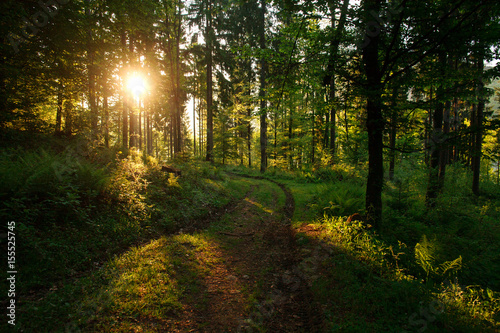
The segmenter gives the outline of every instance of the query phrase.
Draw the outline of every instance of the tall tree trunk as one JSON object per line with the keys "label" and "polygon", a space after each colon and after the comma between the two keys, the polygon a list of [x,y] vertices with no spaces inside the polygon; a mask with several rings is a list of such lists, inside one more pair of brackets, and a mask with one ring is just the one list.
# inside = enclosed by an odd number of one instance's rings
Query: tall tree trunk
{"label": "tall tree trunk", "polygon": [[474,146],[472,157],[473,179],[472,190],[475,195],[479,195],[480,172],[482,152],[482,126],[484,114],[485,103],[483,90],[484,90],[483,74],[484,70],[484,56],[482,52],[478,58],[477,63],[477,67],[479,75],[477,80],[476,89],[476,93],[478,100],[475,123],[475,128],[473,128],[474,138],[473,144]]}
{"label": "tall tree trunk", "polygon": [[[133,96],[129,100],[129,108],[130,106],[129,113],[129,148],[137,148],[138,141],[137,134],[137,116],[135,108],[136,108],[135,103]],[[129,55],[130,59],[133,59],[133,55],[135,51],[135,40],[131,34],[129,37]]]}
{"label": "tall tree trunk", "polygon": [[[124,92],[122,96],[122,148],[127,150],[129,141],[129,125],[128,123],[129,115],[127,99],[127,92],[125,92],[125,88],[126,83],[124,81],[122,89]],[[127,56],[126,37],[126,31],[122,28],[120,32],[120,36],[123,55],[122,62],[122,70],[125,70],[127,61],[126,54]]]}
{"label": "tall tree trunk", "polygon": [[[96,101],[96,80],[97,70],[95,62],[95,55],[93,37],[92,29],[90,27],[87,32],[88,41],[87,48],[87,57],[88,91],[88,95],[90,110],[91,130],[93,140],[97,139],[98,129],[98,113]],[[86,8],[85,13],[88,19],[90,20],[93,14],[90,8],[91,4],[90,0],[86,0]]]}
{"label": "tall tree trunk", "polygon": [[[193,154],[195,158],[197,153],[196,136],[196,97],[193,97],[193,146]],[[196,77],[196,74],[195,75]]]}
{"label": "tall tree trunk", "polygon": [[62,128],[62,123],[63,103],[63,98],[64,94],[63,93],[63,89],[64,89],[62,81],[60,80],[58,84],[57,99],[57,105],[56,120],[55,131],[55,135],[57,135],[61,134]]}
{"label": "tall tree trunk", "polygon": [[64,105],[65,123],[64,131],[66,136],[71,136],[73,128],[72,130],[73,105],[71,98],[71,96],[69,96],[70,99],[66,101]]}
{"label": "tall tree trunk", "polygon": [[[433,128],[430,145],[431,147],[429,162],[429,179],[426,197],[426,206],[431,208],[435,206],[437,197],[442,188],[442,182],[440,178],[440,162],[442,155],[443,124],[444,108],[444,103],[442,102],[444,90],[443,86],[441,84],[437,89],[435,107],[432,119]],[[443,59],[445,56],[441,55],[441,65],[445,65]]]}
{"label": "tall tree trunk", "polygon": [[440,188],[443,188],[445,179],[446,167],[449,163],[449,146],[447,142],[446,142],[450,132],[450,121],[451,107],[451,103],[448,99],[444,104],[443,115],[443,136],[442,140],[444,143],[443,147],[439,150],[441,150],[440,154],[441,154],[440,158],[439,167],[439,176]]}
{"label": "tall tree trunk", "polygon": [[[263,53],[261,60],[260,83],[259,95],[260,101],[260,151],[261,155],[260,172],[263,173],[267,170],[267,112],[266,91],[267,69],[267,61]],[[261,0],[260,23],[260,27],[259,32],[260,36],[260,48],[263,52],[266,48],[265,26],[266,12],[266,0]]]}
{"label": "tall tree trunk", "polygon": [[[326,151],[329,147],[329,136],[330,116],[330,112],[328,109],[325,113],[324,133],[323,147],[324,147]],[[328,96],[327,98],[329,98]]]}
{"label": "tall tree trunk", "polygon": [[147,120],[147,127],[148,131],[147,140],[147,151],[148,155],[152,156],[153,154],[153,132],[152,121],[150,112],[147,112],[146,110]]}
{"label": "tall tree trunk", "polygon": [[391,119],[390,138],[390,150],[389,154],[390,158],[389,169],[389,178],[392,182],[394,179],[395,168],[396,150],[395,152],[396,144],[397,131],[398,119],[398,114],[396,109],[397,105],[398,91],[398,87],[396,84],[393,88],[392,97]]}
{"label": "tall tree trunk", "polygon": [[329,2],[331,21],[332,31],[333,31],[332,35],[330,55],[328,69],[329,84],[330,88],[329,95],[330,106],[329,125],[330,152],[332,156],[332,164],[335,164],[336,144],[336,90],[337,90],[335,77],[336,73],[336,66],[341,38],[344,33],[344,28],[347,16],[347,12],[349,3],[349,0],[344,0],[342,4],[340,17],[337,25],[336,10],[337,1],[329,1]]}
{"label": "tall tree trunk", "polygon": [[[459,107],[459,102],[457,97],[455,97],[453,101],[454,120],[453,121],[453,131],[458,132],[460,126]],[[452,150],[453,162],[458,162],[459,160],[459,144],[455,142],[453,145]],[[459,92],[457,88],[457,90],[457,95]]]}
{"label": "tall tree trunk", "polygon": [[288,143],[289,152],[288,150],[289,170],[293,170],[294,147],[292,143],[293,135],[293,118],[294,120],[293,113],[293,105],[290,106],[290,111],[288,121],[288,139],[289,145]]}
{"label": "tall tree trunk", "polygon": [[176,125],[175,133],[176,133],[175,141],[176,141],[175,149],[175,153],[177,154],[182,152],[182,120],[181,116],[182,112],[182,107],[180,97],[181,90],[180,81],[181,70],[180,63],[180,47],[182,30],[181,27],[182,22],[181,9],[181,1],[178,1],[177,6],[178,12],[176,15],[176,46],[175,65],[176,69],[175,76],[175,83],[176,87],[175,91]]}
{"label": "tall tree trunk", "polygon": [[109,149],[109,111],[108,98],[108,94],[107,87],[104,88],[103,104],[104,120],[103,118],[104,135],[104,139],[105,147]]}
{"label": "tall tree trunk", "polygon": [[143,149],[143,120],[142,122],[143,114],[141,104],[141,100],[139,96],[137,98],[138,104],[137,102],[138,111],[137,109],[138,119],[138,138],[139,144],[138,142],[139,150],[141,150]]}
{"label": "tall tree trunk", "polygon": [[212,13],[212,0],[208,0],[207,17],[206,49],[207,73],[207,118],[207,142],[206,161],[214,162],[213,155],[213,75],[212,71],[213,61],[213,38]]}
{"label": "tall tree trunk", "polygon": [[[367,119],[369,166],[366,191],[366,207],[367,221],[376,228],[381,227],[382,217],[382,208],[383,170],[383,141],[384,121],[382,113],[382,88],[379,52],[380,34],[376,34],[363,49],[363,56],[364,68],[367,80],[366,90],[367,92]],[[382,0],[364,0],[364,6],[365,24],[368,32],[370,22],[373,20],[372,13],[379,13],[381,9]]]}
{"label": "tall tree trunk", "polygon": [[315,141],[315,134],[316,136],[315,129],[315,120],[316,114],[315,116],[314,106],[312,109],[312,131],[311,150],[311,162],[314,167],[315,161],[315,146],[316,142]]}

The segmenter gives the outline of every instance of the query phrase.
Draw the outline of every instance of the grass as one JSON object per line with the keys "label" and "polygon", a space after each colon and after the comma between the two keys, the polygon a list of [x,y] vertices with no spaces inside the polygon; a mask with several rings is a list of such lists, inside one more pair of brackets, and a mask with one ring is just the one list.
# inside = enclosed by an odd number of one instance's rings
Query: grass
{"label": "grass", "polygon": [[322,265],[322,275],[313,286],[318,302],[324,306],[329,331],[363,332],[368,331],[407,332],[438,332],[447,331],[468,332],[497,331],[500,327],[499,243],[500,231],[500,189],[488,180],[483,179],[481,196],[477,197],[471,193],[471,173],[456,164],[448,167],[444,192],[440,197],[436,210],[427,210],[424,205],[427,173],[421,165],[406,161],[397,168],[395,182],[387,182],[384,194],[384,226],[377,234],[360,223],[346,224],[346,217],[356,212],[362,212],[364,204],[364,175],[348,169],[297,173],[296,177],[286,172],[269,172],[263,176],[285,182],[294,194],[296,206],[293,224],[297,228],[307,224],[321,231],[316,235],[309,236],[301,231],[297,235],[297,245],[313,254],[315,245],[319,240],[330,249],[328,257]]}
{"label": "grass", "polygon": [[[243,223],[239,211],[232,211],[215,220],[207,229],[188,234],[180,233],[162,236],[133,247],[121,253],[115,254],[112,259],[96,265],[95,269],[72,280],[60,281],[49,291],[36,299],[25,299],[19,318],[21,325],[19,329],[26,331],[46,331],[55,332],[74,331],[125,332],[135,331],[156,332],[159,328],[166,329],[183,327],[183,321],[195,312],[209,311],[211,305],[205,282],[217,265],[227,266],[225,257],[221,255],[221,251],[231,251],[238,248],[238,238],[221,236],[220,231],[232,231]],[[255,186],[261,185],[261,189],[257,191],[249,198],[250,208],[254,212],[248,215],[258,214],[269,215],[268,208],[261,204],[271,199],[284,205],[284,195],[276,195],[280,189],[277,185],[264,181],[241,179],[225,179],[222,184],[227,192],[234,198],[241,198]],[[248,288],[241,291],[247,303],[246,310],[251,311],[254,300],[263,296],[258,289]],[[245,223],[261,223],[261,221],[249,220]],[[206,323],[199,323],[198,328],[202,330]]]}
{"label": "grass", "polygon": [[[500,329],[500,296],[498,282],[499,257],[498,240],[500,230],[498,210],[500,198],[492,188],[480,198],[475,198],[469,191],[469,174],[456,166],[450,168],[445,191],[440,198],[440,204],[436,210],[426,211],[422,203],[425,189],[416,169],[413,178],[400,183],[389,183],[384,195],[385,209],[384,227],[378,234],[360,222],[346,223],[346,217],[362,208],[362,203],[358,199],[363,197],[363,190],[358,179],[345,177],[341,181],[297,183],[292,181],[287,182],[296,199],[296,211],[308,213],[295,213],[294,224],[299,229],[306,224],[320,232],[309,234],[302,232],[297,233],[297,245],[313,254],[318,242],[329,251],[316,273],[320,277],[313,283],[313,289],[318,302],[323,305],[328,331],[363,332],[440,332],[445,331],[468,332],[493,332]],[[322,209],[331,200],[335,209]]]}
{"label": "grass", "polygon": [[[154,333],[159,327],[180,327],[179,318],[189,318],[191,310],[209,311],[210,303],[204,282],[214,266],[225,263],[220,251],[235,251],[241,248],[241,239],[222,236],[221,232],[237,231],[245,216],[235,211],[223,214],[205,230],[187,234],[177,234],[179,230],[192,227],[217,210],[252,192],[247,202],[251,215],[262,217],[250,223],[265,223],[265,217],[281,218],[274,208],[284,206],[286,196],[277,185],[263,180],[229,177],[217,167],[195,162],[177,165],[183,170],[183,177],[176,178],[162,172],[155,160],[132,154],[125,156],[117,151],[96,162],[79,154],[77,149],[58,152],[48,149],[28,152],[4,150],[0,156],[0,190],[2,219],[16,221],[18,237],[24,241],[18,252],[19,266],[23,268],[17,286],[22,296],[19,302],[18,330],[48,332],[87,330],[128,332],[140,328]],[[470,192],[470,174],[458,166],[448,168],[446,185],[435,210],[425,210],[424,203],[426,172],[412,164],[412,178],[401,169],[394,182],[387,182],[384,194],[384,227],[378,232],[366,227],[362,222],[346,223],[346,216],[363,210],[364,174],[352,168],[342,168],[294,173],[271,170],[263,176],[286,184],[292,191],[296,205],[293,226],[299,230],[296,239],[302,258],[303,271],[309,275],[315,298],[322,306],[328,331],[364,332],[440,332],[445,331],[468,332],[498,331],[500,327],[500,203],[500,189],[492,183],[483,182],[481,196],[477,197]],[[272,267],[259,267],[260,272],[253,288],[242,289],[248,311],[253,312]],[[228,171],[253,176],[262,176],[255,170],[231,166]],[[267,241],[256,234],[254,241],[256,248],[264,249]],[[307,224],[318,232],[299,231]]]}
{"label": "grass", "polygon": [[[81,290],[71,287],[76,280],[83,290],[94,284],[85,280],[88,273],[97,272],[113,257],[131,247],[140,245],[165,233],[188,227],[244,194],[243,189],[232,183],[222,173],[212,166],[194,163],[180,166],[183,170],[183,177],[175,178],[161,171],[156,161],[150,158],[146,163],[142,156],[132,153],[127,156],[119,152],[107,154],[109,158],[93,162],[81,154],[83,149],[67,149],[61,152],[47,148],[33,151],[4,150],[0,155],[0,196],[2,200],[0,214],[4,220],[16,221],[16,234],[22,245],[17,248],[17,265],[23,268],[16,285],[20,295],[19,322],[27,329],[35,327],[36,331],[49,330],[46,320],[53,320],[55,328],[74,306],[73,300],[81,296]],[[3,289],[6,282],[2,280]]]}

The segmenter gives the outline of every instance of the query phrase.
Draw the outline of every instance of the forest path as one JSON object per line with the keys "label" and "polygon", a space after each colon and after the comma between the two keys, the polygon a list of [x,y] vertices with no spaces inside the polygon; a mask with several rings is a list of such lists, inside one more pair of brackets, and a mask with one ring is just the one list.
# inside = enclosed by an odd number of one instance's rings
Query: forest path
{"label": "forest path", "polygon": [[[194,298],[197,310],[192,313],[184,312],[190,324],[187,331],[214,332],[313,332],[319,330],[320,319],[307,283],[297,268],[299,264],[294,232],[291,228],[290,223],[295,208],[293,196],[285,185],[258,177],[245,177],[251,185],[245,197],[231,208],[228,213],[212,223],[207,232],[215,231],[217,244],[211,251],[213,265],[207,275],[203,277],[204,290]],[[197,257],[201,261],[205,260],[206,252],[200,252]],[[231,177],[242,177],[232,174]]]}
{"label": "forest path", "polygon": [[[87,323],[85,331],[136,332],[321,332],[321,311],[314,301],[307,276],[300,267],[300,252],[297,248],[295,234],[290,224],[294,209],[293,195],[284,185],[261,179],[254,179],[231,175],[231,181],[236,181],[247,189],[243,198],[224,208],[223,213],[215,214],[210,221],[202,221],[201,229],[181,230],[177,234],[164,237],[138,249],[133,253],[117,261],[112,279],[90,301],[94,309],[93,320]],[[96,308],[95,303],[103,305]]]}

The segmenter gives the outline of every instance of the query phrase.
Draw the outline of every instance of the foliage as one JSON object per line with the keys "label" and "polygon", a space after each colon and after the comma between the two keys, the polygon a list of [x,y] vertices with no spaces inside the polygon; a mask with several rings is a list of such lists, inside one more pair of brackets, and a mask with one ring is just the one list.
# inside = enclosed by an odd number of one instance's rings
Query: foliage
{"label": "foliage", "polygon": [[23,246],[19,247],[18,254],[25,273],[19,288],[24,292],[37,288],[50,286],[52,281],[75,276],[98,265],[120,250],[166,230],[171,231],[190,224],[196,219],[207,215],[215,207],[220,207],[228,202],[227,193],[220,185],[224,180],[214,167],[201,164],[183,167],[183,178],[175,178],[162,171],[157,162],[148,156],[146,165],[141,155],[132,152],[128,157],[109,160],[107,168],[93,163],[67,150],[59,154],[51,150],[30,151],[13,150],[3,151],[0,159],[1,199],[0,215],[6,220],[17,221],[19,236],[23,241]]}

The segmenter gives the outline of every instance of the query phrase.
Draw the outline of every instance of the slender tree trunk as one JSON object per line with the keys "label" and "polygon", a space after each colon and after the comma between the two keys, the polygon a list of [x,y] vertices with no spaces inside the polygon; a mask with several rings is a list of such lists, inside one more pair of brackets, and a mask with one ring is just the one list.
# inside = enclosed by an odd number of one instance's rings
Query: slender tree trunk
{"label": "slender tree trunk", "polygon": [[148,153],[149,155],[153,155],[153,126],[151,116],[149,112],[147,112],[147,118],[148,136]]}
{"label": "slender tree trunk", "polygon": [[90,63],[88,67],[88,81],[89,79],[88,92],[90,109],[91,127],[92,135],[93,139],[97,139],[98,128],[97,123],[98,125],[98,115],[96,99],[96,92],[95,67],[93,63],[93,53],[89,52],[89,61]]}
{"label": "slender tree trunk", "polygon": [[[383,141],[384,121],[382,113],[382,101],[381,101],[383,86],[381,80],[382,76],[380,68],[379,51],[380,35],[382,32],[370,38],[370,42],[363,48],[363,56],[364,68],[367,80],[367,120],[368,142],[369,166],[366,191],[366,207],[367,221],[376,228],[380,227],[382,223],[382,193],[384,176],[383,161]],[[380,13],[382,0],[364,0],[364,11],[366,28],[369,32],[369,25],[373,20],[372,13]]]}
{"label": "slender tree trunk", "polygon": [[329,137],[330,115],[330,111],[326,111],[325,113],[325,117],[324,134],[323,147],[326,149],[328,149],[329,145]]}
{"label": "slender tree trunk", "polygon": [[[260,102],[260,151],[261,155],[260,172],[263,173],[266,171],[268,162],[267,159],[267,112],[266,91],[267,69],[267,61],[263,55],[261,59],[260,84],[259,94]],[[263,52],[266,48],[265,26],[266,10],[266,0],[261,0],[260,23],[260,48]]]}
{"label": "slender tree trunk", "polygon": [[[129,112],[129,148],[137,148],[138,141],[137,132],[137,114],[135,108],[136,108],[135,103],[133,96],[128,100],[130,101],[129,106],[130,107]],[[135,43],[134,39],[131,34],[129,37],[129,53],[130,59],[133,59],[133,55],[135,51]]]}
{"label": "slender tree trunk", "polygon": [[[459,104],[458,99],[459,98],[455,97],[453,103],[454,116],[453,127],[453,131],[458,133],[460,121],[459,118]],[[453,162],[458,162],[459,160],[459,151],[458,144],[454,142],[452,149]],[[457,88],[457,94],[459,93]]]}
{"label": "slender tree trunk", "polygon": [[[96,101],[96,70],[95,57],[93,37],[92,29],[90,27],[87,33],[88,37],[87,52],[87,57],[88,65],[87,63],[88,81],[88,94],[90,109],[90,114],[92,137],[94,140],[97,139],[98,129],[98,113]],[[91,20],[92,13],[90,7],[91,3],[90,0],[86,0],[86,7],[85,13],[88,19]]]}
{"label": "slender tree trunk", "polygon": [[[430,166],[430,153],[428,153],[432,150],[428,148],[431,146],[431,132],[430,128],[432,127],[432,116],[433,112],[432,107],[430,107],[427,113],[427,118],[426,116],[424,127],[425,125],[425,148],[426,146],[425,155],[425,162],[426,166]],[[431,106],[434,97],[433,92],[433,86],[431,85],[429,94],[429,101],[431,102]]]}
{"label": "slender tree trunk", "polygon": [[397,106],[398,91],[398,87],[394,85],[392,99],[391,117],[390,144],[390,149],[389,178],[392,182],[394,179],[395,168],[396,150],[395,152],[396,144],[397,130],[398,120],[398,116],[396,108]]}
{"label": "slender tree trunk", "polygon": [[348,147],[350,146],[349,137],[349,131],[348,112],[348,102],[347,97],[349,93],[349,84],[348,86],[348,92],[347,90],[346,95],[344,98],[344,120],[345,124],[346,140],[346,146]]}
{"label": "slender tree trunk", "polygon": [[57,105],[56,120],[55,131],[55,135],[57,135],[61,134],[62,128],[62,123],[63,103],[63,89],[64,89],[62,81],[60,80],[58,84],[57,99]]}
{"label": "slender tree trunk", "polygon": [[175,95],[176,101],[176,153],[182,153],[183,148],[182,141],[182,107],[180,97],[181,90],[180,79],[181,72],[180,61],[180,47],[182,30],[181,27],[182,22],[181,9],[181,0],[177,4],[178,12],[176,16],[177,23],[176,30],[176,56],[175,56],[176,74],[175,78],[176,84],[176,90]]}
{"label": "slender tree trunk", "polygon": [[[251,107],[247,107],[247,119],[248,117],[247,124],[247,145],[248,161],[248,165],[251,169],[252,166],[252,162],[251,145],[252,132],[251,117],[252,108]],[[248,92],[248,96],[251,97],[251,92],[250,83],[249,85]]]}
{"label": "slender tree trunk", "polygon": [[208,1],[207,16],[206,51],[207,67],[207,112],[207,142],[206,161],[214,162],[213,155],[213,87],[213,75],[212,71],[213,61],[213,38],[212,15],[212,1],[210,0]]}
{"label": "slender tree trunk", "polygon": [[293,170],[294,149],[295,148],[293,144],[292,145],[293,133],[293,105],[291,105],[290,108],[290,112],[288,120],[288,139],[289,143],[288,145],[289,149],[288,153],[289,167],[290,170]]}
{"label": "slender tree trunk", "polygon": [[315,112],[313,107],[312,112],[312,133],[311,152],[311,162],[313,166],[315,162],[315,134],[316,136],[315,129]]}
{"label": "slender tree trunk", "polygon": [[440,188],[443,188],[445,179],[446,167],[449,163],[449,146],[446,140],[449,135],[450,131],[450,124],[451,102],[447,100],[444,105],[443,122],[443,136],[442,141],[445,141],[444,146],[440,149],[441,151],[439,171],[439,176]]}
{"label": "slender tree trunk", "polygon": [[479,75],[477,80],[477,84],[476,93],[478,100],[475,123],[475,127],[473,130],[474,141],[473,143],[474,147],[472,156],[473,178],[472,190],[475,195],[479,195],[480,174],[482,151],[482,126],[484,114],[485,102],[483,95],[484,85],[483,81],[484,63],[484,55],[481,53],[478,59],[478,64],[477,64]]}
{"label": "slender tree trunk", "polygon": [[332,31],[335,31],[332,35],[329,67],[328,65],[329,72],[328,74],[330,79],[329,86],[330,84],[329,99],[331,104],[330,108],[329,123],[330,152],[332,157],[331,163],[335,165],[336,145],[336,90],[337,90],[335,77],[337,57],[340,43],[344,30],[349,2],[349,0],[344,0],[342,6],[339,20],[337,25],[336,16],[336,1],[329,1],[331,19]]}
{"label": "slender tree trunk", "polygon": [[[430,163],[429,179],[426,197],[426,206],[430,208],[435,207],[438,194],[441,192],[443,182],[440,178],[440,162],[442,155],[443,124],[444,110],[444,106],[443,99],[444,89],[441,84],[437,89],[435,107],[432,122],[433,128],[430,146],[431,146],[429,165]],[[446,56],[442,53],[440,56],[440,62],[443,67],[446,63]],[[440,74],[444,76],[444,72]]]}
{"label": "slender tree trunk", "polygon": [[140,97],[138,97],[138,112],[137,110],[138,116],[138,136],[139,146],[139,150],[142,150],[143,148],[143,124],[142,117],[143,119],[143,114],[142,110]]}
{"label": "slender tree trunk", "polygon": [[274,168],[278,167],[277,166],[278,151],[277,147],[278,147],[277,141],[277,137],[278,127],[279,126],[278,122],[279,118],[278,114],[278,110],[276,110],[276,112],[274,114],[274,161],[275,163]]}
{"label": "slender tree trunk", "polygon": [[103,104],[104,120],[103,118],[104,135],[104,139],[105,147],[109,149],[109,113],[108,96],[107,87],[105,87],[104,91]]}
{"label": "slender tree trunk", "polygon": [[193,149],[194,147],[193,152],[194,157],[196,157],[196,152],[197,148],[196,141],[196,97],[193,97]]}
{"label": "slender tree trunk", "polygon": [[64,129],[65,135],[69,137],[70,136],[72,135],[72,128],[73,106],[72,101],[70,96],[68,101],[66,101],[64,109],[65,119],[65,125]]}
{"label": "slender tree trunk", "polygon": [[[129,130],[128,125],[129,114],[127,100],[127,94],[128,93],[124,92],[122,96],[122,145],[123,149],[127,149],[129,141]],[[123,27],[120,33],[121,43],[123,54],[122,63],[123,61],[123,66],[122,70],[124,70],[127,62],[126,55],[127,54],[126,49],[126,33]],[[125,83],[123,83],[124,87],[122,87],[122,91],[125,91],[125,87]]]}

